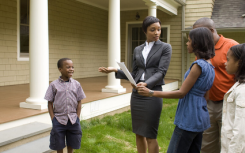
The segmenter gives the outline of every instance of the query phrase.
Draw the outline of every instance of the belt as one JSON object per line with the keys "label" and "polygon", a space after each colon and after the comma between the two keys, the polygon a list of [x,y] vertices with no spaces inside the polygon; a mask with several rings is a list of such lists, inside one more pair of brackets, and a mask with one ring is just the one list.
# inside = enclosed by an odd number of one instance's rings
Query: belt
{"label": "belt", "polygon": [[212,101],[216,104],[218,104],[223,102],[223,100],[219,100],[221,101]]}

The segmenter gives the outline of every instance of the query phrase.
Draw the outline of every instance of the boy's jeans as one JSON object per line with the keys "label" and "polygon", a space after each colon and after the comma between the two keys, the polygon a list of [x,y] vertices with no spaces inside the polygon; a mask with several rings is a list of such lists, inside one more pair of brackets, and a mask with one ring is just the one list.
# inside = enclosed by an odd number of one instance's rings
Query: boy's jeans
{"label": "boy's jeans", "polygon": [[194,132],[186,131],[181,129],[176,126],[171,139],[170,142],[167,153],[200,153],[202,140],[202,133],[204,132]]}

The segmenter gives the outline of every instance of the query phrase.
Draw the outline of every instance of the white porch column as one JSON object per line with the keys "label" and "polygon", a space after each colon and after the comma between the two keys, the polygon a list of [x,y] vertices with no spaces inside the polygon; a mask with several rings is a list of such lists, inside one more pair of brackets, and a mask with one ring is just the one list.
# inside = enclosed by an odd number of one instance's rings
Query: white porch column
{"label": "white porch column", "polygon": [[[115,60],[120,61],[121,51],[120,29],[120,0],[109,0],[109,6],[108,29],[108,66],[115,67],[119,68]],[[109,75],[108,73],[108,84],[103,90],[102,88],[102,92],[106,92],[121,93],[126,92],[126,89],[121,86],[120,81],[121,83],[120,79],[115,79],[115,75],[114,73],[110,73]]]}
{"label": "white porch column", "polygon": [[48,0],[30,0],[30,31],[29,48],[30,54],[29,52],[30,78],[30,97],[26,99],[26,102],[22,102],[20,103],[20,107],[26,108],[37,109],[46,109],[47,107],[47,102],[44,98],[47,89],[49,84],[49,45],[48,22]]}
{"label": "white porch column", "polygon": [[148,7],[148,16],[152,16],[157,17],[157,5],[156,4],[152,2],[153,3],[146,3],[146,4]]}

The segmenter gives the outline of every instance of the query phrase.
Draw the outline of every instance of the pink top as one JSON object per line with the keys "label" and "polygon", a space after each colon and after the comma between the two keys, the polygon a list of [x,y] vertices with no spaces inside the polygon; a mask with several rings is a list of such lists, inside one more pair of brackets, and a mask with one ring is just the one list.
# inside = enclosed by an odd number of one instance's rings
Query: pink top
{"label": "pink top", "polygon": [[79,82],[71,78],[70,78],[68,82],[66,82],[62,79],[60,78],[56,80],[52,82],[51,82],[48,88],[44,99],[49,100],[47,101],[53,102],[54,108],[54,114],[59,123],[66,125],[68,121],[69,118],[71,122],[73,124],[76,122],[77,118],[77,113],[76,109],[77,109],[78,102],[87,97],[86,96]]}

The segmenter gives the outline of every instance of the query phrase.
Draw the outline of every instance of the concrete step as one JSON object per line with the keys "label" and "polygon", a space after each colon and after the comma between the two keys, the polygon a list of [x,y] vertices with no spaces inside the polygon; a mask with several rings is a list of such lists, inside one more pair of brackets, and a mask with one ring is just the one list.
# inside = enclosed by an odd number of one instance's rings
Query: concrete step
{"label": "concrete step", "polygon": [[54,151],[49,148],[49,136],[47,136],[36,140],[22,145],[8,150],[1,152],[4,153],[50,153]]}
{"label": "concrete step", "polygon": [[[0,131],[0,152],[5,151],[10,149],[24,144],[44,137],[49,136],[50,131],[52,127],[51,125],[38,122],[33,122],[31,123],[30,123],[19,126],[5,130]],[[49,144],[49,141],[48,142]]]}
{"label": "concrete step", "polygon": [[[50,140],[49,142],[50,138],[50,136],[47,136],[36,140],[19,146],[2,152],[0,153],[55,153],[58,151],[53,150],[52,151],[49,147]],[[67,153],[67,148],[66,146],[63,150],[63,153]]]}

